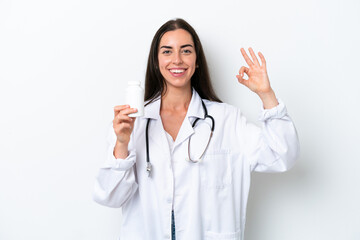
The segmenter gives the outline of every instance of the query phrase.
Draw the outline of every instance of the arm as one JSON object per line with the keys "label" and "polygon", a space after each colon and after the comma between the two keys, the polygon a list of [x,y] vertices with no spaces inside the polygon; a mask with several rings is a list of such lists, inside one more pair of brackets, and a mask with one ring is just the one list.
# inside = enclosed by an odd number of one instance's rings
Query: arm
{"label": "arm", "polygon": [[[243,48],[240,50],[249,67],[242,66],[239,71],[239,75],[236,76],[239,82],[247,87],[258,95],[262,101],[264,108],[260,118],[263,124],[262,130],[252,124],[247,124],[245,118],[238,112],[238,118],[240,125],[239,129],[244,137],[242,142],[246,151],[246,155],[250,162],[251,166],[251,170],[263,172],[274,172],[285,171],[292,167],[299,154],[299,144],[296,129],[291,119],[288,115],[285,105],[280,100],[280,104],[276,97],[274,92],[271,88],[266,68],[266,62],[264,56],[259,52],[258,54],[261,60],[260,64],[253,50],[249,48],[252,61]],[[248,79],[244,79],[244,73],[248,75]]]}
{"label": "arm", "polygon": [[93,199],[100,204],[111,207],[120,207],[133,196],[137,189],[137,184],[135,178],[134,166],[136,159],[136,153],[130,138],[133,128],[135,119],[128,117],[127,114],[137,111],[124,106],[117,106],[114,110],[115,115],[113,123],[113,127],[110,128],[108,138],[108,155],[105,163],[99,170],[96,179],[93,195]]}
{"label": "arm", "polygon": [[263,109],[259,119],[262,123],[262,128],[247,122],[244,116],[238,110],[236,129],[237,135],[240,139],[240,146],[242,146],[243,151],[252,171],[263,172],[283,172],[288,170],[294,165],[299,153],[299,143],[295,127],[287,112],[286,108],[283,102],[279,99],[279,103],[276,107],[269,109]]}

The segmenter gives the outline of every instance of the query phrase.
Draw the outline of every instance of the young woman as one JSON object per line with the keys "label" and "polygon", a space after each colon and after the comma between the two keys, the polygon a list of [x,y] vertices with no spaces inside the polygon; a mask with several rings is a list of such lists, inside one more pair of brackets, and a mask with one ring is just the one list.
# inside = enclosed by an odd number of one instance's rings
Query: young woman
{"label": "young woman", "polygon": [[[251,171],[270,172],[280,172],[288,170],[297,158],[299,147],[296,131],[283,103],[277,99],[270,85],[264,56],[259,52],[260,62],[253,50],[249,49],[251,59],[242,48],[242,54],[249,67],[242,66],[236,76],[239,82],[257,94],[262,101],[264,109],[261,116],[264,127],[260,128],[247,122],[239,109],[221,102],[213,91],[203,50],[199,38],[193,28],[181,18],[166,22],[156,33],[151,46],[146,74],[145,91],[146,108],[144,116],[137,119],[127,116],[137,111],[126,105],[116,106],[114,110],[115,115],[109,138],[109,151],[106,163],[100,168],[95,185],[94,200],[99,203],[111,207],[123,207],[123,222],[120,240],[168,239],[187,240],[214,239],[243,239]],[[249,79],[244,79],[245,73]]]}

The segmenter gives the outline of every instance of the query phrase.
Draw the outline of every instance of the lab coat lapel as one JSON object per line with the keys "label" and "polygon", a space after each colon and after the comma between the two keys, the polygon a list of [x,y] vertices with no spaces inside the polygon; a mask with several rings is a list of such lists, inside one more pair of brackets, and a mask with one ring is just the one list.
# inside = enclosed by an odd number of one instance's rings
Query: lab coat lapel
{"label": "lab coat lapel", "polygon": [[179,131],[174,144],[174,149],[180,144],[184,141],[190,136],[194,133],[194,131],[191,124],[190,119],[187,117],[186,116]]}
{"label": "lab coat lapel", "polygon": [[177,145],[181,144],[182,142],[186,140],[193,134],[194,134],[194,129],[192,128],[192,124],[195,120],[195,118],[203,118],[204,114],[204,111],[202,106],[201,99],[197,92],[193,89],[191,102],[190,102],[186,116],[183,122],[176,139],[175,141],[174,148],[175,149]]}
{"label": "lab coat lapel", "polygon": [[[190,102],[186,116],[183,122],[176,139],[174,145],[174,149],[180,144],[187,139],[194,133],[194,129],[192,128],[192,124],[195,118],[204,118],[204,111],[202,106],[201,99],[197,92],[193,89],[191,102]],[[159,98],[150,104],[145,108],[145,112],[144,117],[147,118],[151,118],[149,129],[149,138],[161,147],[168,146],[168,144],[163,126],[160,115],[160,111],[161,99]]]}
{"label": "lab coat lapel", "polygon": [[153,142],[157,144],[163,149],[168,149],[168,144],[167,140],[161,119],[160,117],[159,119],[153,120],[150,122],[149,131],[149,138],[152,139]]}
{"label": "lab coat lapel", "polygon": [[149,133],[149,139],[151,139],[150,144],[154,142],[162,148],[168,145],[165,133],[161,119],[160,114],[160,108],[161,102],[160,98],[145,107],[144,112],[144,117],[149,119],[150,118],[151,120],[149,124],[148,135]]}

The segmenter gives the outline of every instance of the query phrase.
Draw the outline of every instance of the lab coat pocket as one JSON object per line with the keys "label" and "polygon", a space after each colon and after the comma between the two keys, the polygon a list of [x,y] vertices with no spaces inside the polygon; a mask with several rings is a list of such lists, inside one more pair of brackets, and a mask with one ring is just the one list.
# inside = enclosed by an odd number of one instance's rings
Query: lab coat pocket
{"label": "lab coat pocket", "polygon": [[205,234],[205,240],[236,240],[240,239],[241,232],[240,230],[235,232],[221,233],[206,231]]}
{"label": "lab coat pocket", "polygon": [[206,188],[221,189],[231,185],[231,170],[230,165],[231,155],[229,150],[219,150],[210,152],[205,155],[200,167],[201,171],[202,181]]}

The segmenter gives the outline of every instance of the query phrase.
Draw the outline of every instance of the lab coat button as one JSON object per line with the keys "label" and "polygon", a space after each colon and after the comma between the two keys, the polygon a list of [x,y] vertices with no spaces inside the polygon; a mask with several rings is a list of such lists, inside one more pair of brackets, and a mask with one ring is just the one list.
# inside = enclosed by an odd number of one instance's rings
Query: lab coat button
{"label": "lab coat button", "polygon": [[167,201],[167,203],[170,203],[168,204],[172,203],[172,199],[170,198],[168,198]]}
{"label": "lab coat button", "polygon": [[165,238],[169,238],[168,239],[171,237],[169,236],[171,235],[167,234],[166,233]]}

